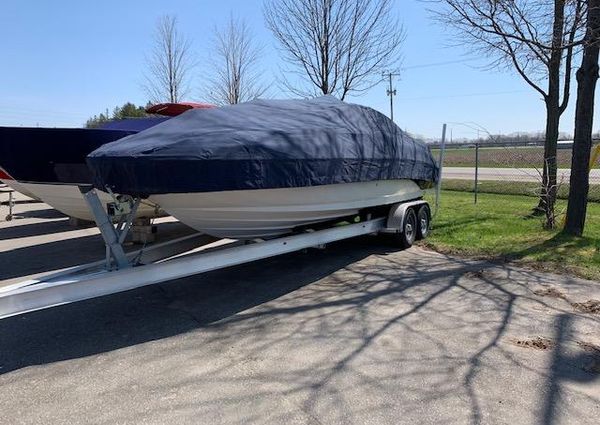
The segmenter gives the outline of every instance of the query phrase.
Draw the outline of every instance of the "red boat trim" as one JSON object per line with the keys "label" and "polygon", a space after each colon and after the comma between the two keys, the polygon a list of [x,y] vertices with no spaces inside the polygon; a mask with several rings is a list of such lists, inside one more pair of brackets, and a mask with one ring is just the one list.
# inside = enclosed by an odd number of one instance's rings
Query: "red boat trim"
{"label": "red boat trim", "polygon": [[179,115],[188,110],[193,109],[211,109],[217,107],[214,105],[206,103],[183,102],[178,103],[162,103],[151,106],[145,109],[147,113],[157,114],[165,116],[175,116]]}
{"label": "red boat trim", "polygon": [[0,169],[0,180],[15,180],[10,175],[1,168]]}

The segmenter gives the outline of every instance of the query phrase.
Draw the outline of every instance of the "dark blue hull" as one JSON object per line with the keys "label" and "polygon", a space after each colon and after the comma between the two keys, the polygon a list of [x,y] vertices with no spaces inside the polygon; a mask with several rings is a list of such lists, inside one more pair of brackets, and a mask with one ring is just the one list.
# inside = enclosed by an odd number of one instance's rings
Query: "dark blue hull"
{"label": "dark blue hull", "polygon": [[113,142],[164,121],[166,119],[142,119],[138,120],[126,120],[109,124],[106,128],[91,129],[75,128],[37,128],[15,127],[0,127],[0,166],[14,179],[21,182],[59,184],[61,183],[80,184],[92,183],[92,176],[86,164],[86,156],[91,152],[107,143]]}

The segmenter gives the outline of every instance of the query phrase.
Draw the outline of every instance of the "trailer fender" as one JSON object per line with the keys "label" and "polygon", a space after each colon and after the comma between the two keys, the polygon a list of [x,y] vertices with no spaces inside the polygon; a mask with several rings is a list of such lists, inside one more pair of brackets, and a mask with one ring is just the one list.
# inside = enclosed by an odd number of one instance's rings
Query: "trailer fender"
{"label": "trailer fender", "polygon": [[427,201],[420,199],[422,200],[418,200],[412,201],[395,204],[390,209],[387,220],[386,227],[382,232],[385,233],[402,233],[404,228],[404,222],[406,214],[409,208],[415,208],[416,211],[422,205],[428,205]]}

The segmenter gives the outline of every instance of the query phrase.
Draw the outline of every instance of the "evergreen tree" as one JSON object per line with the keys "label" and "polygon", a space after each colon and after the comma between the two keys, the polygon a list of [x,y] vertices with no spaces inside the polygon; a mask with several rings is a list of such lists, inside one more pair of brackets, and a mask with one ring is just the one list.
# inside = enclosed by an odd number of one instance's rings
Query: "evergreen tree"
{"label": "evergreen tree", "polygon": [[149,115],[145,112],[145,107],[136,105],[130,102],[126,102],[124,105],[115,107],[112,112],[112,116],[109,115],[108,108],[105,113],[100,113],[99,115],[95,115],[87,120],[85,126],[87,128],[96,128],[109,121],[118,120],[129,118],[141,118]]}

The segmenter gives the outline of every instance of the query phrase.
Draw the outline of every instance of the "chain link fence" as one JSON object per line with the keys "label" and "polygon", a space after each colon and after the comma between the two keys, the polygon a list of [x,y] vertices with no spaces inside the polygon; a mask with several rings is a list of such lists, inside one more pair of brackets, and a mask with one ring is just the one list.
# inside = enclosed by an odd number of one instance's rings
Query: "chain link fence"
{"label": "chain link fence", "polygon": [[[445,147],[442,177],[442,189],[465,192],[472,192],[475,203],[479,193],[489,193],[538,197],[542,188],[542,177],[544,160],[543,156],[544,150],[543,143],[527,143],[513,143],[504,145],[484,144],[450,144]],[[559,199],[568,199],[572,143],[559,143],[557,154],[557,193]],[[594,144],[592,151],[592,162],[590,166],[590,179],[589,202],[600,202],[600,144]],[[439,156],[439,147],[432,145],[432,152],[437,159]]]}

